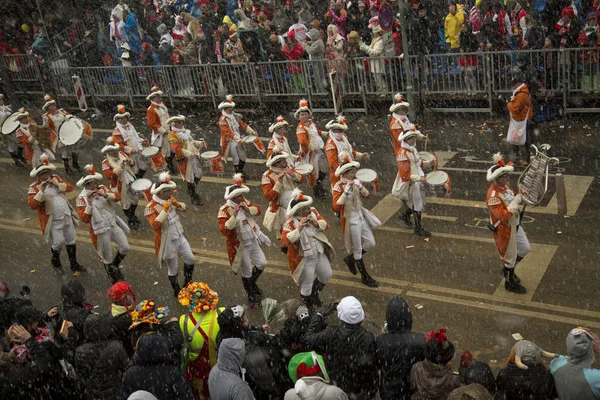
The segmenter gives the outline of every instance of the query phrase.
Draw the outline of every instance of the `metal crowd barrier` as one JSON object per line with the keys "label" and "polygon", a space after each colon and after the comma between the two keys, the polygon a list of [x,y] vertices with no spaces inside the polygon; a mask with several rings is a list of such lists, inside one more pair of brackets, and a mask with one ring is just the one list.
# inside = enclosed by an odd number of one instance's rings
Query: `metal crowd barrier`
{"label": "metal crowd barrier", "polygon": [[[234,64],[216,64],[177,66],[89,67],[70,67],[65,63],[51,65],[48,71],[58,97],[75,98],[70,76],[79,75],[85,95],[94,101],[99,100],[140,101],[148,94],[152,86],[157,85],[165,91],[171,103],[184,100],[212,102],[216,106],[228,93],[260,104],[288,100],[297,101],[302,96],[322,104],[331,104],[332,98],[328,74],[333,68],[337,71],[344,102],[362,103],[365,112],[369,101],[379,98],[390,98],[397,92],[406,93],[407,62],[411,62],[416,98],[427,110],[435,112],[491,112],[494,102],[512,92],[510,85],[512,71],[520,68],[540,82],[537,96],[561,102],[565,112],[596,112],[600,110],[591,103],[581,107],[583,101],[596,98],[595,94],[600,94],[599,48],[437,54],[411,57],[405,61],[399,57],[385,58],[360,58],[325,60],[305,60]],[[34,82],[41,77],[35,61],[31,56],[3,56],[12,80],[17,83]]]}
{"label": "metal crowd barrier", "polygon": [[2,55],[0,68],[4,70],[6,74],[6,79],[10,80],[13,89],[17,94],[34,93],[39,93],[43,92],[42,81],[42,76],[40,72],[40,65],[38,60],[33,55],[23,54],[17,54],[15,55]]}

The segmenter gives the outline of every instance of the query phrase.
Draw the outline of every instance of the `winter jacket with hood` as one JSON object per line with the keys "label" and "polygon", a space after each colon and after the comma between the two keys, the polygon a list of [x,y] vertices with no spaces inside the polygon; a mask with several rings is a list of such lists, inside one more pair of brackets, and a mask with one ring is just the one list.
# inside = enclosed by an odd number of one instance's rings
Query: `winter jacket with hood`
{"label": "winter jacket with hood", "polygon": [[208,382],[210,394],[212,400],[253,400],[254,396],[250,388],[240,375],[242,371],[242,363],[245,353],[245,348],[244,341],[238,338],[229,338],[223,340],[219,347],[217,364],[210,372]]}
{"label": "winter jacket with hood", "polygon": [[411,398],[413,400],[445,400],[452,391],[461,385],[460,378],[458,375],[454,375],[450,368],[446,365],[442,364],[438,365],[432,364],[426,359],[417,363],[412,367],[411,374],[411,385],[414,392]]}
{"label": "winter jacket with hood", "polygon": [[120,391],[120,399],[126,400],[133,393],[139,390],[144,390],[150,392],[157,398],[161,400],[192,400],[193,396],[190,386],[183,376],[180,367],[173,364],[170,358],[168,348],[164,338],[156,334],[145,334],[139,340],[138,347],[133,359],[133,364],[124,374]]}
{"label": "winter jacket with hood", "polygon": [[304,49],[308,55],[311,60],[325,59],[325,46],[320,34],[319,30],[313,27],[307,34],[308,38],[310,38],[310,42]]}
{"label": "winter jacket with hood", "polygon": [[73,327],[69,328],[68,341],[74,348],[84,343],[84,325],[86,318],[92,313],[85,305],[85,289],[80,281],[73,280],[63,284],[61,291],[62,302],[61,307],[61,315],[63,319],[72,322]]}
{"label": "winter jacket with hood", "polygon": [[105,317],[96,314],[92,314],[85,320],[84,329],[86,343],[78,347],[75,354],[75,362],[74,366],[77,373],[78,379],[85,389],[86,399],[117,399],[121,382],[122,375],[127,366],[128,360],[127,354],[121,342],[117,340],[111,340],[111,330],[110,321]]}
{"label": "winter jacket with hood", "polygon": [[522,121],[527,118],[532,119],[534,115],[533,107],[529,89],[527,85],[524,83],[513,91],[513,98],[507,105],[508,110],[512,113],[512,118],[516,121]]}
{"label": "winter jacket with hood", "polygon": [[515,363],[509,363],[506,368],[501,369],[496,379],[496,384],[497,394],[496,399],[501,400],[551,400],[557,398],[553,377],[543,364],[527,364],[529,369],[525,370],[518,368]]}
{"label": "winter jacket with hood", "polygon": [[413,322],[412,313],[408,304],[403,298],[396,297],[391,299],[387,306],[386,318],[387,324],[387,332],[377,337],[377,361],[380,372],[380,395],[383,400],[399,399],[410,399],[410,374],[412,366],[417,362],[425,359],[424,353],[425,339],[422,333],[411,332]]}
{"label": "winter jacket with hood", "polygon": [[[318,377],[305,377],[301,379],[306,384],[308,391],[308,399],[315,400],[347,400],[348,396],[339,388],[333,385],[328,384]],[[290,388],[285,395],[284,400],[303,400],[306,398],[296,393],[296,388]]]}
{"label": "winter jacket with hood", "polygon": [[238,29],[249,29],[251,25],[250,26],[251,21],[245,14],[245,13],[242,8],[237,8],[234,12],[238,19],[238,21],[237,25]]}
{"label": "winter jacket with hood", "polygon": [[352,399],[371,399],[377,391],[378,379],[376,357],[376,344],[374,335],[358,324],[351,324],[341,321],[339,326],[328,326],[322,316],[315,313],[311,318],[305,337],[307,347],[323,355],[330,374],[331,382],[343,390]]}

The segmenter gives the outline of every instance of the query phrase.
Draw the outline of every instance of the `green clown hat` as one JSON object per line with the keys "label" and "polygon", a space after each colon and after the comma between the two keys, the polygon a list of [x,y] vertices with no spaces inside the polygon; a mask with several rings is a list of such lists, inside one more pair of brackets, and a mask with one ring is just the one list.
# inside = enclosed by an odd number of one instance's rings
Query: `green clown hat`
{"label": "green clown hat", "polygon": [[325,382],[329,382],[329,377],[325,365],[323,357],[312,350],[312,352],[297,353],[290,361],[288,367],[288,373],[293,382],[296,383],[298,379],[311,376],[316,376],[321,373]]}

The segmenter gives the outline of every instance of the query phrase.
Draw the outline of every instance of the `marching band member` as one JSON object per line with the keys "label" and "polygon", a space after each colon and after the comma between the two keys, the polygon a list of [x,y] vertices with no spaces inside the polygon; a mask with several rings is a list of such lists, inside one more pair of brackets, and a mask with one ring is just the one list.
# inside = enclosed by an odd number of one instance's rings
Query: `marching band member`
{"label": "marching band member", "polygon": [[392,190],[392,194],[407,204],[405,211],[401,214],[400,218],[410,226],[410,216],[414,214],[414,231],[417,235],[429,237],[431,233],[424,229],[421,223],[423,206],[426,204],[426,198],[422,186],[425,181],[425,175],[422,169],[422,161],[416,148],[416,144],[417,138],[423,139],[424,135],[419,132],[413,124],[410,129],[406,130],[398,139],[401,143],[401,147],[397,155],[398,172]]}
{"label": "marching band member", "polygon": [[29,117],[29,113],[22,107],[14,118],[15,121],[19,121],[20,124],[15,133],[16,138],[25,150],[25,160],[35,168],[41,165],[40,163],[41,155],[45,153],[49,160],[54,161],[54,156],[45,152],[41,147],[36,139],[37,131],[37,126],[34,120]]}
{"label": "marching band member", "polygon": [[324,232],[328,229],[328,223],[312,205],[314,199],[304,195],[299,189],[295,189],[287,208],[287,216],[282,233],[282,244],[288,248],[288,261],[292,277],[295,283],[300,286],[300,294],[307,307],[313,309],[322,305],[319,294],[332,276],[331,264],[335,255],[335,251]]}
{"label": "marching band member", "polygon": [[152,129],[151,141],[151,145],[160,148],[169,168],[170,174],[176,174],[177,171],[173,162],[173,157],[167,138],[169,131],[166,121],[170,118],[168,109],[160,97],[164,94],[157,88],[159,87],[152,87],[151,92],[146,98],[146,100],[151,102],[146,114],[148,126]]}
{"label": "marching band member", "polygon": [[341,154],[343,162],[337,168],[335,174],[339,179],[333,189],[333,209],[340,214],[345,247],[349,254],[343,259],[352,274],[357,275],[357,268],[361,275],[362,283],[370,287],[378,287],[379,283],[370,276],[364,263],[363,255],[375,246],[375,241],[371,227],[381,226],[381,222],[368,210],[364,208],[361,198],[369,198],[370,194],[361,181],[356,178],[356,173],[360,165],[357,161],[352,161],[348,153],[344,152]]}
{"label": "marching band member", "polygon": [[234,111],[235,104],[232,95],[227,95],[226,100],[220,103],[218,107],[221,112],[218,122],[221,135],[221,147],[223,160],[226,160],[227,156],[231,156],[235,171],[235,173],[241,173],[244,179],[248,179],[244,171],[246,159],[246,144],[240,142],[241,138],[240,128],[249,135],[257,135],[256,131],[240,118]]}
{"label": "marching band member", "polygon": [[[10,133],[11,134],[2,135],[3,139],[5,142],[8,150],[11,157],[14,161],[17,167],[25,167],[25,160],[22,154],[23,150],[23,146],[19,144],[14,132]],[[5,120],[13,113],[12,109],[10,105],[5,105],[4,96],[3,94],[0,94],[0,128]]]}
{"label": "marching band member", "polygon": [[168,278],[174,291],[174,296],[177,297],[181,289],[178,280],[178,256],[182,256],[184,261],[184,287],[192,281],[195,262],[195,258],[189,243],[186,238],[177,212],[187,212],[187,206],[183,203],[178,202],[173,195],[173,191],[176,187],[176,183],[171,181],[171,177],[166,171],[159,175],[159,181],[153,185],[151,189],[152,199],[145,208],[145,216],[154,230],[155,252],[158,258],[159,267],[166,264],[168,268]]}
{"label": "marching band member", "polygon": [[244,194],[251,190],[243,182],[242,174],[238,173],[233,176],[233,185],[227,187],[224,196],[226,203],[219,208],[218,219],[220,231],[226,238],[229,261],[233,271],[238,274],[241,270],[243,286],[247,294],[250,306],[260,306],[262,291],[256,283],[267,264],[265,256],[261,248],[261,244],[271,245],[270,239],[262,233],[258,224],[255,219],[261,212],[260,207],[250,202],[244,198]]}
{"label": "marching band member", "polygon": [[327,176],[327,172],[320,168],[320,163],[323,153],[325,133],[317,128],[316,124],[311,119],[312,113],[307,100],[302,99],[295,113],[295,118],[299,120],[297,127],[296,133],[300,146],[300,150],[299,154],[302,158],[301,164],[312,164],[313,170],[309,177],[309,185],[313,190],[314,196],[319,199],[325,198],[326,192],[322,185],[323,179]]}
{"label": "marching band member", "polygon": [[273,152],[286,152],[289,156],[288,161],[292,167],[299,157],[293,154],[286,135],[289,124],[284,118],[283,116],[278,116],[276,121],[269,127],[269,131],[272,135],[272,140],[268,143],[267,150],[266,159],[269,160]]}
{"label": "marching band member", "polygon": [[527,236],[521,223],[522,214],[524,210],[522,206],[524,201],[523,195],[525,194],[521,189],[519,194],[509,186],[510,174],[514,169],[511,162],[506,164],[501,154],[497,153],[493,158],[495,165],[488,169],[487,176],[487,181],[491,183],[486,196],[486,201],[490,216],[490,228],[493,232],[495,243],[503,265],[503,275],[505,279],[505,289],[513,293],[522,294],[526,293],[526,288],[522,286],[520,280],[515,273],[516,266],[531,250]]}
{"label": "marching band member", "polygon": [[339,180],[339,178],[336,174],[336,170],[343,161],[341,157],[342,154],[350,155],[351,160],[369,160],[370,156],[368,152],[361,153],[354,150],[348,139],[346,134],[344,133],[348,128],[345,117],[339,115],[335,120],[331,120],[326,125],[329,136],[325,145],[325,150],[330,170],[330,181],[332,189]]}
{"label": "marching band member", "polygon": [[46,154],[42,154],[39,161],[39,165],[31,170],[30,177],[38,179],[29,186],[28,197],[28,204],[30,208],[37,211],[42,233],[51,246],[52,257],[51,262],[55,271],[62,273],[63,269],[60,259],[61,248],[66,244],[67,252],[71,269],[74,273],[87,270],[77,262],[76,253],[76,233],[75,228],[79,221],[77,214],[64,194],[73,190],[72,184],[61,179],[58,175],[54,174],[56,168],[50,161]]}
{"label": "marching band member", "polygon": [[[60,142],[58,134],[58,129],[64,121],[72,117],[72,115],[62,108],[58,109],[55,101],[49,95],[45,95],[44,99],[45,103],[42,107],[44,114],[42,114],[43,127],[49,129],[50,146],[51,150],[55,153],[60,150],[61,155],[67,176],[73,174],[69,162],[69,152],[70,146],[65,146]],[[78,163],[78,154],[72,149],[72,164],[74,169],[80,171],[81,169]]]}
{"label": "marching band member", "polygon": [[[120,200],[120,196],[99,183],[103,178],[101,174],[97,173],[93,165],[89,164],[83,168],[86,174],[77,182],[76,186],[83,189],[76,199],[77,210],[81,221],[90,225],[90,236],[93,243],[103,261],[106,272],[113,284],[125,278],[118,267],[130,249],[126,234],[130,232],[124,221],[115,214],[115,204]],[[113,260],[113,250],[111,244],[111,240],[117,244],[118,248],[117,253]]]}
{"label": "marching band member", "polygon": [[133,125],[129,121],[131,114],[127,112],[124,105],[117,105],[117,112],[112,119],[117,123],[112,133],[113,139],[120,146],[120,150],[123,151],[131,157],[135,161],[134,171],[137,179],[143,178],[148,168],[148,161],[142,154],[145,139],[141,137]]}
{"label": "marching band member", "polygon": [[[279,240],[282,226],[286,219],[286,206],[291,200],[293,191],[304,180],[303,176],[292,169],[289,163],[289,154],[285,152],[274,152],[268,160],[266,164],[269,169],[264,173],[261,181],[264,195],[270,204],[265,214],[263,224],[270,232],[275,231]],[[282,251],[286,253],[288,248],[282,247]]]}
{"label": "marching band member", "polygon": [[205,140],[195,140],[190,130],[184,127],[185,117],[181,115],[169,118],[166,123],[171,128],[168,138],[172,151],[176,158],[181,175],[187,184],[187,190],[193,205],[203,205],[202,201],[196,192],[197,185],[200,181],[203,175],[199,149],[208,147]]}
{"label": "marching band member", "polygon": [[120,145],[110,136],[107,140],[107,145],[103,147],[101,151],[106,155],[102,163],[102,173],[109,183],[111,190],[119,194],[123,211],[128,220],[128,226],[134,230],[140,227],[141,222],[135,214],[138,204],[138,195],[131,190],[131,185],[136,178],[133,169],[135,162],[124,152],[120,150]]}
{"label": "marching band member", "polygon": [[392,114],[392,118],[389,127],[391,138],[394,149],[394,153],[397,157],[399,150],[400,152],[401,145],[399,137],[402,133],[410,128],[411,124],[407,116],[408,111],[410,104],[404,100],[403,96],[399,93],[394,95],[394,104],[388,109]]}

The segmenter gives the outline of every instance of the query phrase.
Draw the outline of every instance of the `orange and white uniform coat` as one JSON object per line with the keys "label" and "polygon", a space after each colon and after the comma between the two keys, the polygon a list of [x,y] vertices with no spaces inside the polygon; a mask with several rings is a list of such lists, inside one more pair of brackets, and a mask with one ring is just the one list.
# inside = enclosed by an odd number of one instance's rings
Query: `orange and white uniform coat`
{"label": "orange and white uniform coat", "polygon": [[138,172],[140,170],[147,170],[149,165],[148,161],[141,153],[144,146],[144,139],[140,137],[138,132],[132,124],[128,122],[123,125],[117,122],[112,134],[113,142],[119,145],[121,150],[131,157],[135,161],[134,172]]}
{"label": "orange and white uniform coat", "polygon": [[68,245],[75,244],[76,239],[75,228],[78,224],[79,220],[77,214],[65,196],[65,193],[73,191],[73,185],[70,183],[61,179],[58,175],[53,175],[51,179],[53,185],[47,185],[42,191],[42,182],[38,180],[29,186],[28,195],[28,204],[30,208],[36,211],[39,219],[41,231],[47,242],[51,242],[53,250],[60,250],[65,243]]}
{"label": "orange and white uniform coat", "polygon": [[124,255],[129,251],[129,246],[126,234],[130,233],[127,225],[115,212],[114,204],[120,200],[119,194],[109,189],[103,185],[99,185],[97,190],[106,194],[107,198],[97,195],[87,196],[90,192],[84,188],[76,200],[77,211],[80,219],[83,223],[89,224],[90,237],[94,246],[105,263],[110,263],[113,258],[113,251],[111,245],[111,238],[118,246],[119,252]]}
{"label": "orange and white uniform coat", "polygon": [[50,137],[50,143],[52,151],[56,152],[57,148],[63,146],[59,146],[58,132],[58,128],[69,114],[66,110],[62,109],[57,109],[56,113],[47,112],[42,115],[43,127],[48,128]]}
{"label": "orange and white uniform coat", "polygon": [[270,160],[269,159],[275,150],[281,151],[285,152],[290,155],[288,161],[290,165],[294,165],[298,158],[298,156],[294,155],[289,144],[288,140],[285,136],[277,134],[278,133],[273,133],[272,138],[269,142],[267,148],[266,156],[266,160]]}
{"label": "orange and white uniform coat", "polygon": [[[43,151],[42,150],[36,138],[36,132],[37,126],[35,122],[32,118],[28,117],[27,124],[20,124],[15,133],[16,138],[23,147],[25,151],[25,160],[35,168],[40,165],[39,157]],[[51,156],[50,159],[54,159]]]}
{"label": "orange and white uniform coat", "polygon": [[411,123],[406,115],[401,115],[396,113],[392,113],[392,118],[390,122],[389,128],[391,139],[394,149],[394,153],[397,157],[401,147],[401,142],[398,138],[404,131],[410,128]]}
{"label": "orange and white uniform coat", "polygon": [[327,220],[321,216],[315,208],[311,207],[309,216],[317,222],[318,228],[311,225],[306,225],[302,232],[298,231],[299,219],[292,215],[285,221],[282,232],[282,245],[288,248],[287,256],[291,275],[295,283],[300,286],[302,295],[307,296],[311,294],[312,287],[315,273],[321,283],[326,284],[332,275],[331,264],[334,260],[335,252],[325,233],[329,226]]}
{"label": "orange and white uniform coat", "polygon": [[259,269],[264,269],[266,265],[266,259],[260,245],[264,243],[270,246],[271,243],[267,236],[262,233],[254,218],[261,214],[261,210],[259,206],[251,203],[247,200],[243,200],[249,210],[248,214],[244,211],[240,210],[237,217],[234,214],[235,203],[228,199],[227,203],[220,207],[218,214],[218,220],[220,232],[226,237],[226,242],[229,261],[233,271],[237,274],[241,272],[243,278],[248,278],[252,276],[252,263]]}
{"label": "orange and white uniform coat", "polygon": [[313,170],[309,177],[309,186],[314,187],[316,183],[319,172],[319,162],[322,156],[323,149],[325,144],[323,138],[327,134],[317,128],[315,123],[311,120],[306,125],[301,122],[298,123],[296,131],[297,138],[300,146],[300,150],[299,154],[302,158],[300,164],[310,164],[313,166]]}
{"label": "orange and white uniform coat", "polygon": [[172,127],[168,136],[168,140],[172,151],[175,155],[181,175],[186,182],[193,183],[197,179],[201,179],[203,174],[202,169],[199,149],[203,147],[206,148],[206,142],[203,140],[195,140],[190,130],[184,128],[180,129]]}
{"label": "orange and white uniform coat", "polygon": [[398,172],[392,188],[392,194],[405,202],[416,211],[421,211],[426,202],[425,194],[422,191],[420,179],[425,176],[422,168],[423,162],[420,158],[418,152],[415,147],[410,146],[405,142],[401,142],[401,147],[396,156],[398,168]]}
{"label": "orange and white uniform coat", "polygon": [[102,173],[109,183],[111,190],[118,193],[121,199],[121,203],[124,210],[128,210],[131,205],[137,205],[138,201],[138,195],[131,190],[131,184],[136,179],[133,170],[135,163],[126,153],[120,151],[117,159],[110,157],[107,153],[105,160],[102,161]]}
{"label": "orange and white uniform coat", "polygon": [[168,157],[171,153],[169,144],[166,137],[169,132],[169,126],[167,126],[166,121],[170,118],[168,109],[163,102],[159,104],[152,102],[148,108],[146,116],[148,125],[152,130],[151,141],[151,145],[161,149],[163,156]]}
{"label": "orange and white uniform coat", "polygon": [[330,181],[333,188],[340,178],[335,176],[335,172],[337,168],[344,160],[340,160],[339,154],[344,151],[351,155],[351,161],[362,159],[364,153],[357,152],[348,141],[347,135],[343,133],[337,134],[330,132],[325,147],[325,151],[329,166]]}
{"label": "orange and white uniform coat", "polygon": [[281,229],[287,217],[286,214],[287,207],[292,198],[292,191],[300,184],[304,181],[304,176],[298,173],[294,173],[294,176],[284,175],[281,179],[277,179],[279,172],[270,168],[263,174],[261,182],[264,195],[269,202],[269,206],[264,216],[263,224],[270,232],[274,230],[279,238]]}
{"label": "orange and white uniform coat", "polygon": [[243,131],[249,135],[254,135],[256,132],[246,123],[242,120],[237,118],[235,114],[228,114],[222,110],[222,114],[219,118],[218,123],[221,135],[221,141],[220,141],[222,157],[226,161],[227,157],[230,156],[234,165],[238,165],[240,161],[246,161],[246,144],[240,143],[241,136],[241,131]]}
{"label": "orange and white uniform coat", "polygon": [[521,206],[523,199],[521,195],[516,193],[508,184],[502,188],[492,183],[487,191],[486,202],[490,215],[490,223],[498,229],[493,234],[498,252],[504,265],[509,268],[513,268],[516,264],[517,256],[524,257],[531,249],[523,228],[520,224],[520,218]]}

